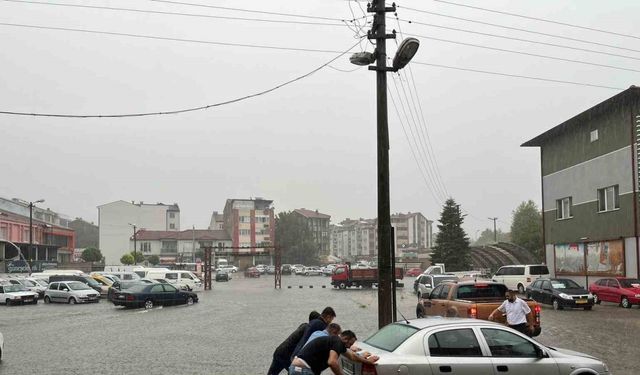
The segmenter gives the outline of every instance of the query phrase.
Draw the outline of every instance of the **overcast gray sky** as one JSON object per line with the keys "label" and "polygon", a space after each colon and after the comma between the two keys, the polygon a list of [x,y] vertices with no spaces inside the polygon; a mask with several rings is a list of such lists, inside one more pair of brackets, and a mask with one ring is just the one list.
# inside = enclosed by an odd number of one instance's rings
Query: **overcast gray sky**
{"label": "overcast gray sky", "polygon": [[[207,226],[213,209],[221,211],[227,198],[262,197],[273,200],[277,211],[304,207],[330,214],[334,223],[349,217],[376,217],[376,152],[375,73],[348,63],[349,53],[312,75],[273,92],[233,104],[180,115],[111,119],[79,119],[0,116],[0,196],[47,200],[44,205],[73,217],[97,221],[97,206],[115,200],[179,203],[183,228]],[[57,6],[0,0],[0,110],[72,114],[104,114],[165,111],[221,102],[262,91],[309,72],[339,55],[335,52],[277,50],[7,26],[11,24],[90,30],[203,41],[336,51],[346,51],[356,43],[355,32],[338,21],[245,12],[145,0],[48,2],[230,17],[320,23],[325,25],[223,19]],[[389,98],[392,212],[420,211],[431,220],[438,220],[443,197],[429,182],[434,179],[425,167],[434,154],[444,189],[469,213],[465,226],[470,237],[493,224],[486,217],[499,217],[498,227],[508,232],[513,209],[523,200],[540,201],[539,150],[518,147],[525,141],[621,91],[492,75],[414,64],[400,75],[389,75],[389,88],[397,105],[405,104],[406,116],[399,107],[401,122]],[[452,41],[630,69],[638,66],[640,39],[603,33],[429,0],[397,1],[400,27],[392,14],[386,19],[390,28],[422,36],[415,62],[624,88],[637,83],[638,72],[543,58],[456,44]],[[556,0],[500,1],[451,0],[458,3],[638,36],[639,1]],[[326,0],[282,1],[182,0],[191,3],[348,20],[365,15],[354,1]],[[420,25],[416,22],[600,51],[621,57]],[[598,45],[491,26],[472,20],[604,44]],[[352,52],[373,49],[365,38]],[[407,91],[415,84],[420,104]],[[396,42],[388,41],[389,55],[395,54]]]}

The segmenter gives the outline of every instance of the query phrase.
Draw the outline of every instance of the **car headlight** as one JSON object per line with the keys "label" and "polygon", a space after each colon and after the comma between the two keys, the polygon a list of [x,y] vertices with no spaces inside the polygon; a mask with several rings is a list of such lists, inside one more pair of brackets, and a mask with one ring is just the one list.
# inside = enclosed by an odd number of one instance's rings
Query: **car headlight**
{"label": "car headlight", "polygon": [[22,297],[18,296],[11,296],[11,299],[19,299]]}
{"label": "car headlight", "polygon": [[560,293],[559,296],[560,298],[570,300],[572,299],[572,297],[564,293]]}
{"label": "car headlight", "polygon": [[589,293],[588,295],[588,299],[593,299],[594,297],[592,293]]}

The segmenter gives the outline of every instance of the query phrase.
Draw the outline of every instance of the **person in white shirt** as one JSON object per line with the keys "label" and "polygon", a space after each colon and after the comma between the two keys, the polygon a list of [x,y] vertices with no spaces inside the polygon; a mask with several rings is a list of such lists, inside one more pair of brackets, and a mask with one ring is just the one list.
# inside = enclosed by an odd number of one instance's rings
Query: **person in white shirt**
{"label": "person in white shirt", "polygon": [[489,315],[488,319],[492,321],[495,319],[495,314],[501,313],[506,315],[507,325],[512,328],[522,333],[530,336],[534,331],[534,326],[533,317],[531,313],[531,310],[525,301],[517,297],[517,290],[510,290],[507,294],[507,299]]}

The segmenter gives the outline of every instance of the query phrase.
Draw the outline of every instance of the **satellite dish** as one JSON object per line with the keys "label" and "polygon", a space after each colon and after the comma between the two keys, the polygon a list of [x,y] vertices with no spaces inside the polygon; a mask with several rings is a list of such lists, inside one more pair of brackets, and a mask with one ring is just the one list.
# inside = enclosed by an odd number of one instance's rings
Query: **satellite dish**
{"label": "satellite dish", "polygon": [[374,54],[370,52],[357,52],[359,53],[354,53],[350,58],[350,62],[355,65],[364,66],[369,65],[375,62],[376,59]]}
{"label": "satellite dish", "polygon": [[418,39],[414,38],[407,38],[402,41],[399,47],[393,60],[393,69],[397,71],[397,70],[401,69],[407,65],[416,54],[420,44]]}

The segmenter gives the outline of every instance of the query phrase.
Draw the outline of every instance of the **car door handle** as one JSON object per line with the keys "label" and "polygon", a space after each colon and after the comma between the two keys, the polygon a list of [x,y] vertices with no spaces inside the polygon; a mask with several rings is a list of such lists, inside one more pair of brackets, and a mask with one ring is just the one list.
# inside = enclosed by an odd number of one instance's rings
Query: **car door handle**
{"label": "car door handle", "polygon": [[508,366],[504,365],[500,365],[498,366],[497,367],[497,371],[500,372],[508,372]]}
{"label": "car door handle", "polygon": [[452,371],[452,370],[451,366],[441,366],[439,367],[440,371],[440,372],[447,373],[453,372]]}

